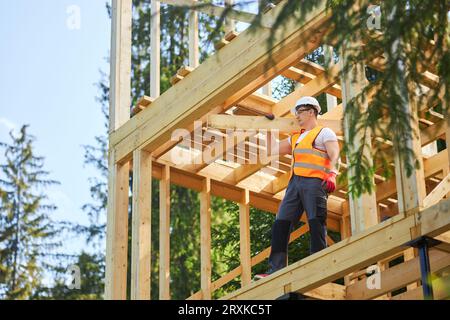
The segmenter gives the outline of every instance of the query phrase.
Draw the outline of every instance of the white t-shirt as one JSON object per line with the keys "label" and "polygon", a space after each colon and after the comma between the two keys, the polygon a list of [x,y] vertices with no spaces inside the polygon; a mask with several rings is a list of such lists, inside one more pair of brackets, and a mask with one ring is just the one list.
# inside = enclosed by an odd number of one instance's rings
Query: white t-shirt
{"label": "white t-shirt", "polygon": [[[321,150],[326,151],[325,142],[330,141],[338,141],[336,134],[329,128],[325,127],[324,127],[317,136],[314,142],[313,147],[314,147]],[[308,131],[304,131],[298,138],[297,141],[297,145],[310,131],[309,129]],[[291,140],[291,137],[289,137],[289,142],[292,146]]]}

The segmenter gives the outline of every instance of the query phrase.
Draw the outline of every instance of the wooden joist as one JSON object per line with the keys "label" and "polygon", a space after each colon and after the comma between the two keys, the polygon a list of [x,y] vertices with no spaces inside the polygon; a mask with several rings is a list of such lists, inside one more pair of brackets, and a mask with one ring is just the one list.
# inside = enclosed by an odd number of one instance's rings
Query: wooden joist
{"label": "wooden joist", "polygon": [[143,97],[139,99],[135,106],[132,108],[131,112],[131,116],[133,116],[135,115],[149,106],[155,99],[151,97],[147,96],[143,96]]}
{"label": "wooden joist", "polygon": [[219,41],[215,44],[215,49],[218,50],[219,50],[228,44],[239,35],[239,33],[233,30],[225,34],[224,38]]}
{"label": "wooden joist", "polygon": [[182,66],[177,72],[170,80],[170,82],[173,86],[174,85],[183,79],[190,73],[194,70],[194,68],[189,66]]}

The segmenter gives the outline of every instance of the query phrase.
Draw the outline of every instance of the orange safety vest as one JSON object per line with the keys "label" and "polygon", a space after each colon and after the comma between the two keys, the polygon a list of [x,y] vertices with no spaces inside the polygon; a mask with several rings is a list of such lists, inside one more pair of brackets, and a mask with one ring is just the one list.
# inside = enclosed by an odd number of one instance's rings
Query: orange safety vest
{"label": "orange safety vest", "polygon": [[292,156],[292,170],[295,175],[306,177],[313,177],[325,179],[328,174],[331,170],[331,163],[328,154],[324,151],[313,147],[313,143],[320,132],[323,128],[321,125],[314,128],[297,144],[297,140],[301,133],[295,133],[291,136]]}

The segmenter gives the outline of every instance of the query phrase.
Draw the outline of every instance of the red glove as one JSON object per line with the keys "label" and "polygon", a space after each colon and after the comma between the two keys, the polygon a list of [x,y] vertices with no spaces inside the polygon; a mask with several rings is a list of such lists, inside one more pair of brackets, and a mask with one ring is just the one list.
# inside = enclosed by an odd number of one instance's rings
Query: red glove
{"label": "red glove", "polygon": [[336,188],[336,173],[334,172],[330,172],[326,177],[322,185],[324,186],[328,193],[333,193]]}

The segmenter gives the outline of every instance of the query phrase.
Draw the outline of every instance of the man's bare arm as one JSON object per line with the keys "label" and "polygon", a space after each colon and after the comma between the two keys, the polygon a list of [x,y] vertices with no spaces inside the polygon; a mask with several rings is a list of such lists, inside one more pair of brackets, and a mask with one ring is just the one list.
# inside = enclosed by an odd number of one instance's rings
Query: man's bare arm
{"label": "man's bare arm", "polygon": [[340,151],[339,149],[339,145],[337,141],[328,141],[324,143],[326,148],[327,153],[330,159],[331,164],[331,168],[334,172],[338,173],[339,171],[339,155]]}
{"label": "man's bare arm", "polygon": [[289,154],[292,152],[291,145],[289,141],[289,139],[284,139],[279,143],[279,147],[277,151],[276,147],[273,151],[272,149],[272,155],[282,155]]}

